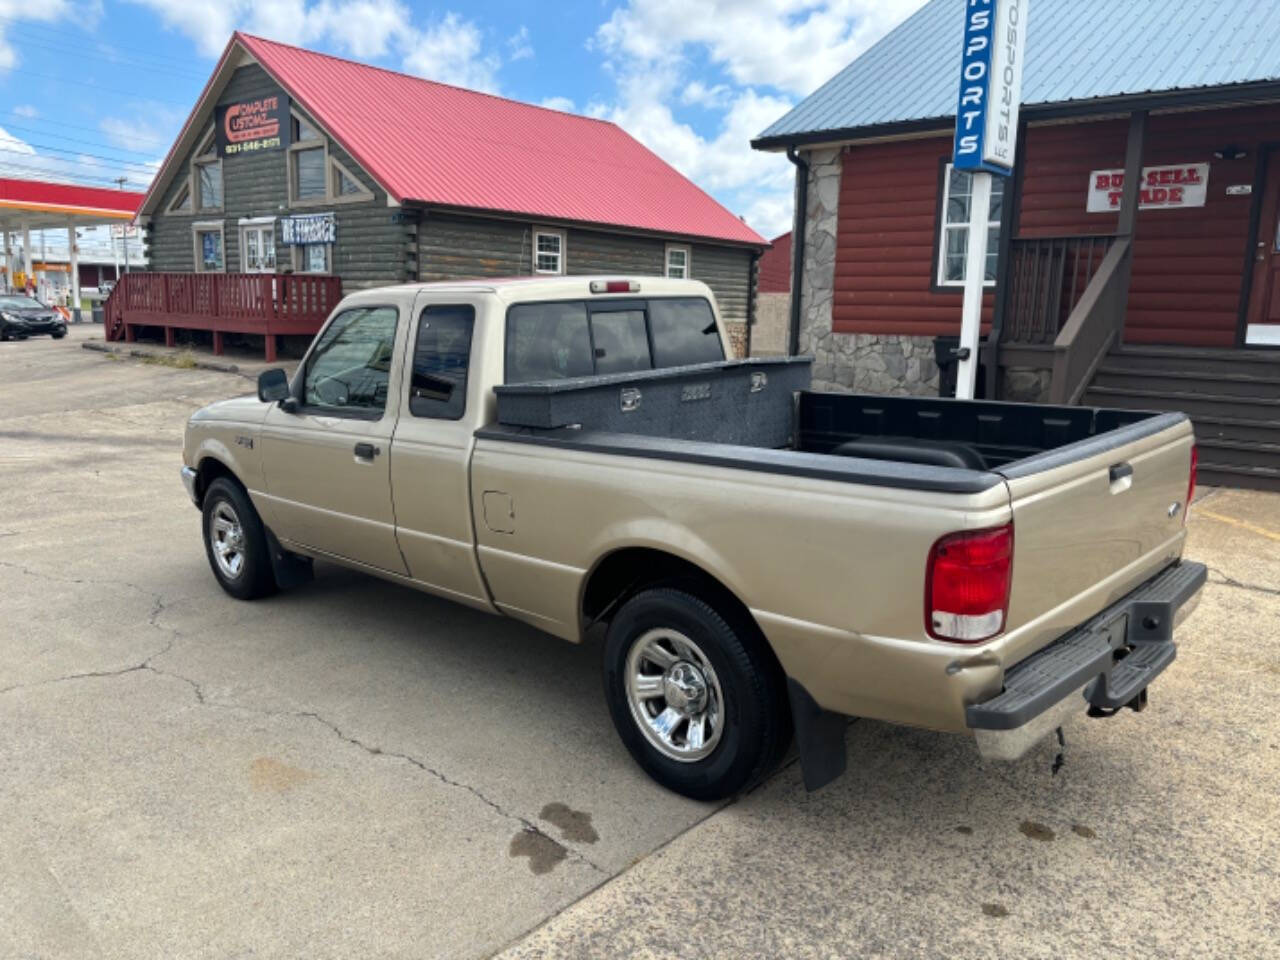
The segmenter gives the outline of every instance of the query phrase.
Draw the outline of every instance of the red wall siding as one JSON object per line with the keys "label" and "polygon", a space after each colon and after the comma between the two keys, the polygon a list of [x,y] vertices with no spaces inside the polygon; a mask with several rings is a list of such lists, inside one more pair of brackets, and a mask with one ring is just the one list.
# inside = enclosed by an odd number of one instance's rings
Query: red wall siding
{"label": "red wall siding", "polygon": [[[1280,107],[1266,106],[1152,116],[1149,120],[1144,165],[1209,162],[1208,200],[1203,208],[1140,211],[1137,223],[1126,341],[1207,346],[1235,345],[1252,197],[1226,197],[1226,185],[1253,183],[1261,140],[1280,139]],[[846,156],[840,198],[833,327],[839,332],[941,334],[959,332],[959,293],[930,290],[937,237],[938,163],[950,153],[950,139],[940,138],[851,148]],[[1113,233],[1117,226],[1116,215],[1086,213],[1089,171],[1123,165],[1128,120],[1120,119],[1029,128],[1023,159],[1023,196],[1016,237]],[[1216,160],[1211,154],[1232,143],[1248,152],[1242,160]]]}
{"label": "red wall siding", "polygon": [[[937,233],[937,197],[941,162],[950,154],[951,137],[934,138],[850,148],[844,158],[839,200],[832,328],[839,333],[904,334],[930,336],[960,332],[961,289],[933,292],[932,284]],[[984,298],[984,331],[990,321],[992,296]]]}

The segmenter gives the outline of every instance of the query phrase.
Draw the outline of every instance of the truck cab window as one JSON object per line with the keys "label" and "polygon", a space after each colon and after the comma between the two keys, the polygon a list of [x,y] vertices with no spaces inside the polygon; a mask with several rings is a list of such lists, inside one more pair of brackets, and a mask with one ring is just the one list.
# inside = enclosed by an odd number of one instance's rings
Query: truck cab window
{"label": "truck cab window", "polygon": [[398,313],[395,307],[375,306],[356,308],[342,312],[325,328],[306,362],[303,385],[304,404],[338,416],[348,412],[359,417],[382,412],[385,407]]}
{"label": "truck cab window", "polygon": [[649,300],[649,318],[654,354],[654,366],[659,368],[720,361],[725,359],[719,332],[709,303],[703,298],[673,298]]}
{"label": "truck cab window", "polygon": [[410,411],[414,416],[454,420],[460,419],[465,411],[467,377],[475,312],[472,305],[434,305],[426,308],[420,318],[414,352],[409,395]]}
{"label": "truck cab window", "polygon": [[595,358],[595,372],[600,375],[651,369],[653,365],[651,359],[643,309],[631,308],[618,310],[592,310],[591,321]]}
{"label": "truck cab window", "polygon": [[581,302],[523,303],[512,307],[508,313],[507,328],[505,382],[514,383],[588,376],[595,372],[592,356],[586,306]]}

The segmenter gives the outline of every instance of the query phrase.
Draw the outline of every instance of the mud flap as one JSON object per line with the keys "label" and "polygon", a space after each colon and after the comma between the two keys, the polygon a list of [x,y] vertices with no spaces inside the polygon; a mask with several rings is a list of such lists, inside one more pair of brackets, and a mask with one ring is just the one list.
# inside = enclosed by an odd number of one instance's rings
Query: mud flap
{"label": "mud flap", "polygon": [[310,558],[303,557],[285,550],[271,530],[264,527],[274,576],[278,587],[283,590],[298,586],[314,579],[313,564]]}
{"label": "mud flap", "polygon": [[809,791],[817,790],[843,775],[847,766],[845,742],[845,732],[849,721],[849,717],[822,709],[803,686],[788,676],[787,683],[795,734],[805,787]]}

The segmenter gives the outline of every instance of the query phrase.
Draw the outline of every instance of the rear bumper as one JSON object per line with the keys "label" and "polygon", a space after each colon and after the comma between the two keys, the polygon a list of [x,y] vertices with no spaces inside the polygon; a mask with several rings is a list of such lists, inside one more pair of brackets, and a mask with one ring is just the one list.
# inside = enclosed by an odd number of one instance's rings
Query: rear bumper
{"label": "rear bumper", "polygon": [[1066,719],[1090,706],[1112,711],[1133,702],[1176,657],[1173,629],[1194,609],[1208,572],[1203,564],[1182,561],[1165,570],[1081,626],[1006,671],[1002,692],[990,699],[966,706],[966,724],[974,730],[981,755],[993,759],[1015,759]]}

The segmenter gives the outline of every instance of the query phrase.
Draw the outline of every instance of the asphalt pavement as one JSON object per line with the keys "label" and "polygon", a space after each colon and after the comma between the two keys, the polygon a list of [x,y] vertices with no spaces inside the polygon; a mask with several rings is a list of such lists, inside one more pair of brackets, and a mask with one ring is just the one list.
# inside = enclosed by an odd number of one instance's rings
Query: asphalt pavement
{"label": "asphalt pavement", "polygon": [[323,563],[312,584],[253,605],[234,602],[215,586],[201,547],[198,517],[177,481],[182,424],[197,406],[253,387],[237,374],[171,367],[80,349],[101,327],[74,327],[68,340],[0,344],[0,812],[0,958],[129,957],[926,957],[1280,957],[1280,496],[1208,490],[1192,510],[1189,554],[1211,564],[1211,583],[1145,713],[1070,723],[1059,771],[1051,742],[1017,765],[982,764],[968,740],[863,721],[849,729],[849,775],[823,791],[806,795],[793,764],[732,805],[699,805],[661,790],[636,769],[614,734],[600,694],[599,652]]}

